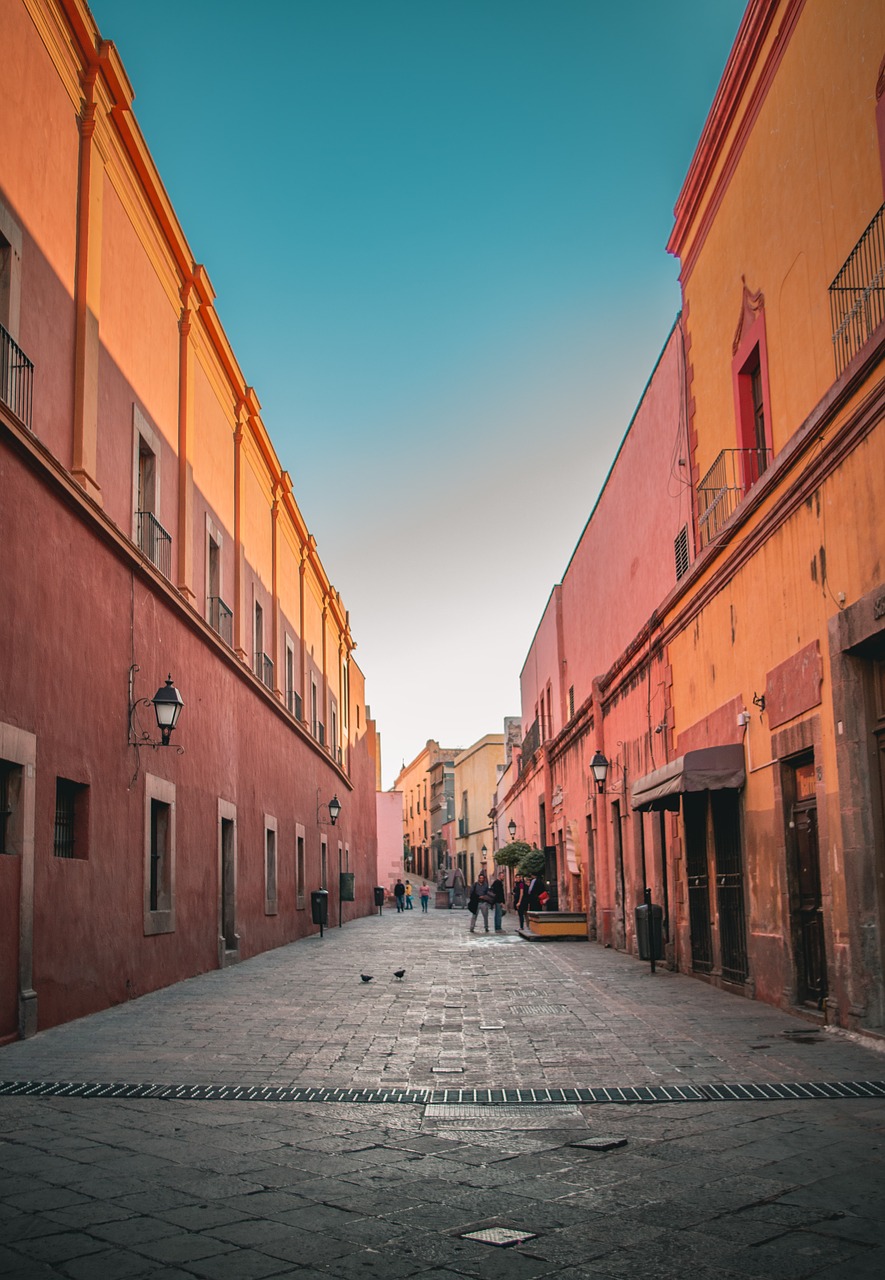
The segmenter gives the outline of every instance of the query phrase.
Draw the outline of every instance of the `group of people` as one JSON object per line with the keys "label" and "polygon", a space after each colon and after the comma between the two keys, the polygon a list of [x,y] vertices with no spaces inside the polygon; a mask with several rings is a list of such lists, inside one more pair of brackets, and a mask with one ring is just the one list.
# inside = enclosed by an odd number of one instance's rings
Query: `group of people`
{"label": "group of people", "polygon": [[[413,889],[410,879],[404,883],[399,878],[394,886],[394,895],[397,912],[413,909]],[[419,892],[422,912],[427,913],[430,894],[430,887],[424,882]]]}
{"label": "group of people", "polygon": [[[471,889],[467,905],[471,917],[470,932],[475,932],[478,918],[482,918],[485,932],[489,932],[489,910],[493,907],[493,928],[497,933],[503,930],[503,917],[506,913],[506,894],[503,871],[499,870],[492,881],[488,880],[487,873],[483,869]],[[527,912],[541,910],[547,898],[544,879],[539,874],[526,879],[522,874],[517,874],[512,891],[512,905],[518,916],[520,930],[524,929]],[[398,878],[393,890],[397,913],[413,909],[413,887],[410,880],[403,881]],[[431,889],[423,882],[419,892],[422,912],[427,913]],[[454,879],[452,885],[446,885],[449,891],[449,908],[453,905],[455,884]]]}
{"label": "group of people", "polygon": [[[485,932],[489,932],[489,909],[494,908],[493,923],[494,931],[499,932],[504,928],[502,922],[505,911],[506,895],[503,872],[499,870],[493,880],[489,882],[486,872],[482,870],[472,888],[468,902],[468,909],[472,917],[469,932],[475,932],[478,919],[482,917]],[[524,929],[527,911],[541,911],[547,896],[543,877],[536,875],[527,879],[520,873],[515,879],[512,892],[512,904],[518,916],[520,930]]]}

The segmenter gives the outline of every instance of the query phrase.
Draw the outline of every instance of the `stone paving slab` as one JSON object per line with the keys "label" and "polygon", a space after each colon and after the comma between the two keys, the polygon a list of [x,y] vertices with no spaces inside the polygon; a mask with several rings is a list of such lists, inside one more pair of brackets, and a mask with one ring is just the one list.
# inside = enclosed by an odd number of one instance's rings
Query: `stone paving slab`
{"label": "stone paving slab", "polygon": [[[876,1098],[731,1100],[722,1085],[883,1079],[885,1064],[880,1047],[745,1000],[588,943],[542,944],[467,935],[464,912],[373,917],[60,1028],[0,1050],[0,1079],[153,1081],[160,1087],[151,1097],[0,1096],[0,1277],[104,1280],[365,1277],[556,1277],[565,1280],[630,1276],[730,1280],[772,1276],[856,1280],[885,1274],[881,1221],[885,1192],[885,1101]],[[679,1089],[690,1099],[693,1087],[711,1091],[700,1101],[601,1106],[570,1097],[560,1112],[544,1100],[545,1090]],[[260,1101],[256,1091],[268,1087],[413,1091],[421,1101]],[[167,1085],[254,1085],[253,1100],[187,1100]],[[498,1227],[527,1238],[503,1247],[465,1236]],[[504,1104],[515,1089],[543,1091],[518,1106]],[[481,1105],[453,1101],[461,1088],[486,1094]],[[432,1072],[443,1063],[464,1067],[456,1079]]]}

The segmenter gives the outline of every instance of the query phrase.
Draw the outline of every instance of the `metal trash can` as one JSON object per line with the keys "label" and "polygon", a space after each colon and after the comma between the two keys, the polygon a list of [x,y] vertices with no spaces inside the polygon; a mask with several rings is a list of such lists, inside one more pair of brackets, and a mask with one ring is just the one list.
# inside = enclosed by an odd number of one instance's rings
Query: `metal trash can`
{"label": "metal trash can", "polygon": [[[646,903],[635,908],[635,929],[640,960],[663,960],[662,923],[662,906],[653,903],[650,908]],[[652,943],[655,951],[652,956]]]}
{"label": "metal trash can", "polygon": [[321,927],[327,925],[328,921],[328,890],[320,889],[321,890],[311,891],[311,910],[312,922]]}
{"label": "metal trash can", "polygon": [[355,900],[354,891],[354,873],[350,872],[339,872],[339,900],[351,902]]}
{"label": "metal trash can", "polygon": [[374,905],[380,908],[383,907],[385,899],[385,888],[377,885],[374,889]]}

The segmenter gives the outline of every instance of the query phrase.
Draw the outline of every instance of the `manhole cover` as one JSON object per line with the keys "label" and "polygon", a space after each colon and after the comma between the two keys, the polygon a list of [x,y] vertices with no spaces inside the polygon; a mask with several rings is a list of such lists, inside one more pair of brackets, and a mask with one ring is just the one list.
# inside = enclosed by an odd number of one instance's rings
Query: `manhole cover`
{"label": "manhole cover", "polygon": [[511,1246],[535,1238],[535,1233],[522,1232],[500,1227],[494,1227],[474,1231],[463,1234],[461,1238],[475,1240],[482,1243],[503,1247]]}
{"label": "manhole cover", "polygon": [[627,1145],[627,1139],[622,1137],[595,1137],[595,1138],[571,1141],[567,1144],[571,1147],[597,1151],[606,1151],[623,1147]]}

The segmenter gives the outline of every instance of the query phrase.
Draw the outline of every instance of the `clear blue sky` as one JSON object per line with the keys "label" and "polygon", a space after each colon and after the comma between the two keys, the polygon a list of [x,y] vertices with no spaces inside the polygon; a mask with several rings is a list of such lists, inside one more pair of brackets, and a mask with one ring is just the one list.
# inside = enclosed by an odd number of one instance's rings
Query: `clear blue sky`
{"label": "clear blue sky", "polygon": [[745,7],[739,0],[349,0],[93,0],[92,9],[103,36],[115,42],[136,92],[134,110],[197,260],[205,265],[217,293],[216,305],[329,573],[349,609],[371,709],[381,731],[385,787],[430,738],[465,747],[519,711],[519,673],[550,591],[561,576],[679,306],[676,263],[665,253],[675,203]]}

